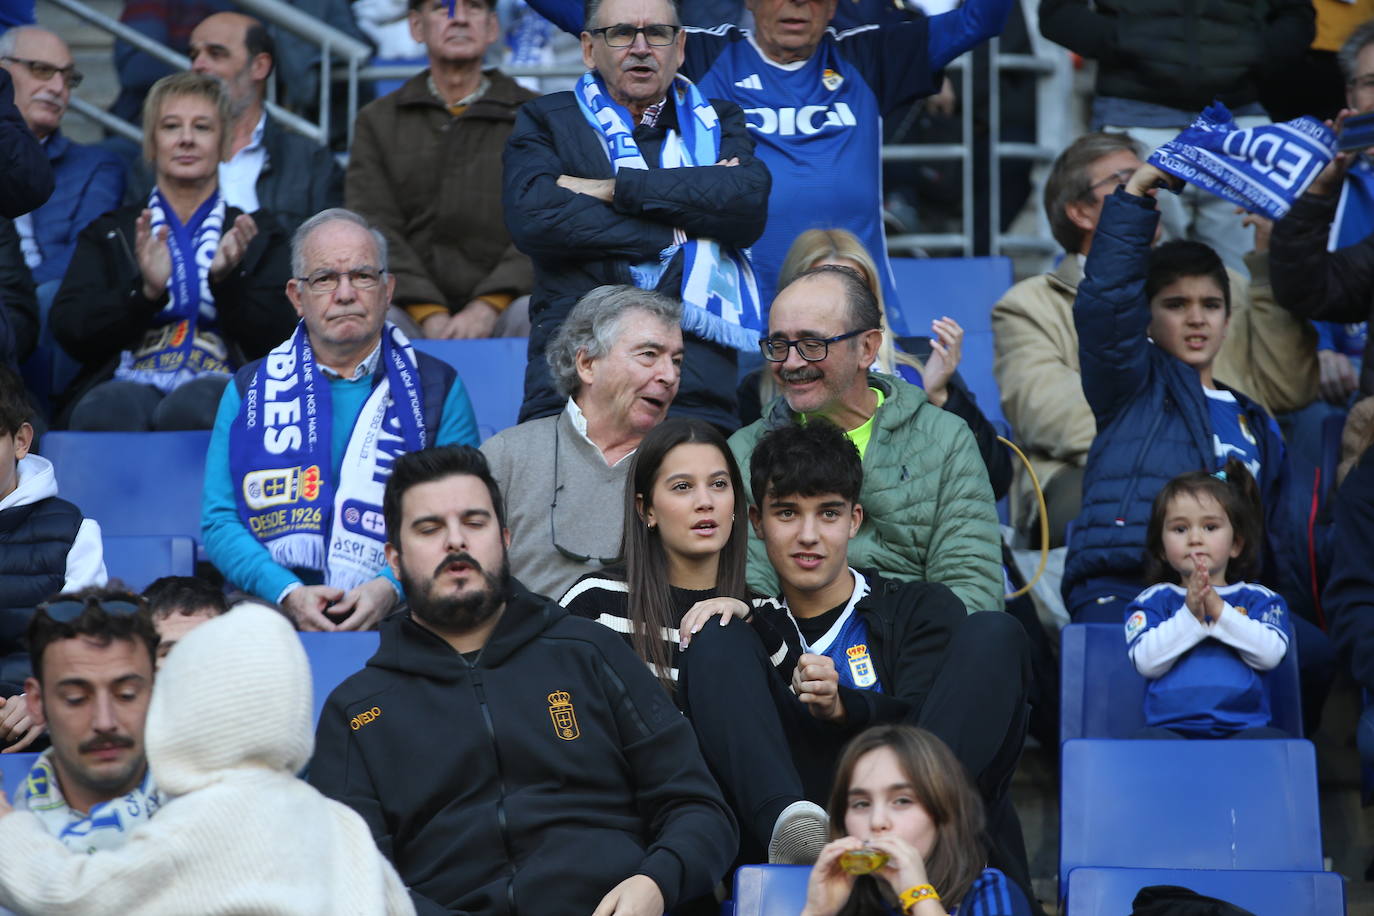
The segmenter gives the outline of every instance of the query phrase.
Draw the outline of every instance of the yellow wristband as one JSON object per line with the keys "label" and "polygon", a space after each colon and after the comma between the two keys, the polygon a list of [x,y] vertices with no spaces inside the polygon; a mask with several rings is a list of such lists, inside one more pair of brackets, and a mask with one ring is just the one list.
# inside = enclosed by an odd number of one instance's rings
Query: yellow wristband
{"label": "yellow wristband", "polygon": [[940,898],[934,887],[928,883],[912,887],[901,893],[899,898],[903,913],[908,915],[914,912],[916,905],[925,899],[933,899],[938,902]]}

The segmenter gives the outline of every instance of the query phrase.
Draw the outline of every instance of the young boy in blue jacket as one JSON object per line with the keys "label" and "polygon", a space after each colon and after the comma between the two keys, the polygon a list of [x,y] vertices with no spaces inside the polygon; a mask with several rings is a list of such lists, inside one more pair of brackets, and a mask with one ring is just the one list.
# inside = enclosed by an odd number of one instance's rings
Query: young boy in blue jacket
{"label": "young boy in blue jacket", "polygon": [[[1147,163],[1105,200],[1074,307],[1084,391],[1096,419],[1098,432],[1086,463],[1083,508],[1070,533],[1063,587],[1066,604],[1075,621],[1122,623],[1127,605],[1143,587],[1146,529],[1154,496],[1174,476],[1192,470],[1217,471],[1233,456],[1244,462],[1259,484],[1265,515],[1265,573],[1270,574],[1290,532],[1283,510],[1287,457],[1276,424],[1260,405],[1213,377],[1213,365],[1228,329],[1231,307],[1226,270],[1214,251],[1202,243],[1177,239],[1151,248],[1159,218],[1154,196],[1161,186],[1179,181]],[[1317,628],[1295,618],[1301,666],[1311,673],[1328,666],[1329,642]]]}

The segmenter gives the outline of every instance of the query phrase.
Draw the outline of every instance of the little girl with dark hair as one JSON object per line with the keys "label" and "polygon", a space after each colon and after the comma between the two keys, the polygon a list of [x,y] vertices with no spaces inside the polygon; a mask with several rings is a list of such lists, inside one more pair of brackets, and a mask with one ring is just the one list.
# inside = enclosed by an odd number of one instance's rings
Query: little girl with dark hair
{"label": "little girl with dark hair", "polygon": [[1292,627],[1284,598],[1264,587],[1245,581],[1257,573],[1262,535],[1262,512],[1258,487],[1243,463],[1233,457],[1219,473],[1191,472],[1174,477],[1156,496],[1147,532],[1149,577],[1159,583],[1139,594],[1126,610],[1125,637],[1134,667],[1149,680],[1145,702],[1146,728],[1137,737],[1164,738],[1293,737],[1272,726],[1267,674],[1281,663],[1292,639]]}

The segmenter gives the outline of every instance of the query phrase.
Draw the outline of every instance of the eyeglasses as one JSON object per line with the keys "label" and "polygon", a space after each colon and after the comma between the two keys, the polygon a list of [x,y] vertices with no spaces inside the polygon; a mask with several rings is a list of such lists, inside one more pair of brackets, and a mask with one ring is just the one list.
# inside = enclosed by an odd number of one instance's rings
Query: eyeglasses
{"label": "eyeglasses", "polygon": [[74,64],[62,67],[43,61],[4,56],[3,60],[21,64],[27,68],[33,77],[42,82],[48,81],[56,74],[61,73],[66,87],[73,90],[79,87],[85,77],[80,71],[76,70]]}
{"label": "eyeglasses", "polygon": [[1099,188],[1110,183],[1114,186],[1126,184],[1135,172],[1135,169],[1129,168],[1123,168],[1112,173],[1100,180],[1090,186],[1090,190],[1094,191]]}
{"label": "eyeglasses", "polygon": [[112,616],[133,616],[142,610],[138,604],[121,600],[103,600],[93,596],[83,599],[71,599],[53,602],[45,605],[40,605],[37,609],[53,621],[61,623],[70,623],[78,619],[89,608],[97,608]]}
{"label": "eyeglasses", "polygon": [[553,477],[554,483],[553,496],[549,509],[550,537],[555,550],[563,557],[576,563],[596,563],[602,566],[610,566],[618,564],[623,559],[621,555],[609,558],[579,554],[565,548],[558,543],[554,520],[558,494],[562,488],[558,477],[559,455],[559,434],[555,427],[554,436],[554,472]]}
{"label": "eyeglasses", "polygon": [[627,24],[617,24],[612,26],[587,30],[588,34],[601,36],[609,47],[621,48],[633,45],[638,35],[642,33],[648,45],[660,47],[671,45],[681,29],[681,26],[666,24],[652,24],[638,27]]}
{"label": "eyeglasses", "polygon": [[829,338],[806,337],[794,340],[770,337],[761,339],[759,344],[763,357],[768,361],[780,363],[786,361],[789,349],[795,347],[802,359],[808,361],[821,361],[827,357],[829,345],[852,338],[873,329],[860,329]]}
{"label": "eyeglasses", "polygon": [[332,292],[338,288],[341,277],[346,276],[354,289],[367,290],[377,287],[386,271],[368,267],[362,267],[343,273],[336,271],[319,271],[307,277],[295,277],[297,281],[305,284],[312,292],[319,293]]}

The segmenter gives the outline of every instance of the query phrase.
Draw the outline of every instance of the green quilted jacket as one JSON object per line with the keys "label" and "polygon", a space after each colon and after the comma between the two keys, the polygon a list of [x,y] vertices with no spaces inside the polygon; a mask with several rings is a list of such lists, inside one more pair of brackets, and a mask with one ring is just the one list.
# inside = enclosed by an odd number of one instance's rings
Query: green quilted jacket
{"label": "green quilted jacket", "polygon": [[[922,389],[887,375],[869,374],[869,385],[884,392],[885,400],[876,412],[874,430],[863,461],[864,479],[860,498],[865,512],[862,526],[849,546],[849,565],[874,569],[895,579],[944,583],[960,598],[969,612],[1003,609],[1003,580],[998,519],[987,472],[971,433],[961,419],[929,403]],[[748,481],[750,455],[766,429],[794,421],[795,416],[781,396],[770,405],[763,418],[735,433],[728,442]],[[750,531],[748,585],[764,594],[775,595],[781,591],[763,545]]]}

